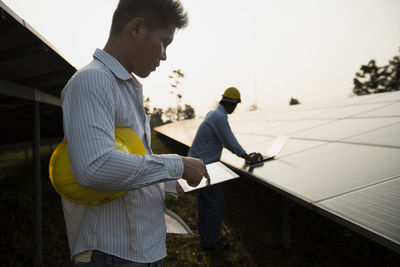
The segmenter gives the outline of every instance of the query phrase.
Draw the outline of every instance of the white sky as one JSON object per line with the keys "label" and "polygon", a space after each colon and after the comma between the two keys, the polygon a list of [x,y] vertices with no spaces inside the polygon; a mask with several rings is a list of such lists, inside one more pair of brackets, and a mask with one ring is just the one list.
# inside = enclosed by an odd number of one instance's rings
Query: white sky
{"label": "white sky", "polygon": [[[225,88],[235,86],[241,91],[243,100],[237,112],[247,110],[253,103],[266,110],[287,105],[290,97],[294,97],[304,104],[329,98],[346,97],[351,94],[355,74],[362,64],[368,63],[370,59],[376,59],[379,66],[387,64],[389,59],[396,55],[400,46],[400,0],[207,0],[181,0],[190,17],[190,25],[175,35],[175,39],[167,51],[167,61],[161,64],[157,71],[141,81],[144,85],[144,95],[150,97],[152,106],[165,107],[176,105],[176,99],[170,92],[168,76],[174,69],[182,69],[186,76],[181,87],[184,103],[192,105],[198,115],[204,115],[220,98]],[[58,49],[71,64],[79,69],[90,61],[95,48],[103,48],[108,36],[112,14],[117,4],[116,0],[1,0]]]}

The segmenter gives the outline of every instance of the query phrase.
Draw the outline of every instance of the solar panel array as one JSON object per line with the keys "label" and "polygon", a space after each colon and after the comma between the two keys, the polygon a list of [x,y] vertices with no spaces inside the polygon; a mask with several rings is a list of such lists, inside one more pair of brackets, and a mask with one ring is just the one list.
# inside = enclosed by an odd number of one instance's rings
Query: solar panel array
{"label": "solar panel array", "polygon": [[[341,100],[309,105],[296,105],[280,111],[266,112],[261,110],[232,114],[229,119],[231,127],[237,138],[247,152],[265,152],[277,135],[290,136],[290,140],[275,160],[265,162],[261,167],[251,168],[245,166],[243,160],[227,150],[223,151],[221,161],[232,167],[245,172],[289,197],[330,217],[398,252],[400,251],[400,104],[400,91],[366,96],[357,96]],[[190,146],[201,120],[195,119],[162,126],[155,130],[185,145]]]}
{"label": "solar panel array", "polygon": [[77,70],[42,36],[0,0],[0,125],[1,129],[0,146],[32,140],[33,110],[33,102],[40,103],[41,139],[63,137],[62,126],[62,117],[59,97],[61,91],[69,79]]}

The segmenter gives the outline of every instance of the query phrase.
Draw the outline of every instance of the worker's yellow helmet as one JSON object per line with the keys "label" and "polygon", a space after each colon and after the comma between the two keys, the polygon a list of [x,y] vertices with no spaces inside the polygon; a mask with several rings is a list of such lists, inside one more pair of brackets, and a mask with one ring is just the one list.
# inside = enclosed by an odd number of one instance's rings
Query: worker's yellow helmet
{"label": "worker's yellow helmet", "polygon": [[239,103],[241,102],[241,98],[240,93],[238,89],[234,87],[230,87],[226,89],[222,96],[223,96],[223,100],[225,100],[229,102],[235,103]]}
{"label": "worker's yellow helmet", "polygon": [[[84,187],[78,184],[75,179],[70,168],[70,159],[67,150],[67,141],[65,140],[59,144],[54,151],[50,159],[49,168],[50,179],[53,186],[60,196],[74,203],[84,205],[97,205],[106,203],[120,197],[127,192],[108,192],[96,190]],[[147,153],[144,145],[136,133],[129,128],[117,128],[115,131],[115,142],[117,150],[138,155],[144,155]]]}

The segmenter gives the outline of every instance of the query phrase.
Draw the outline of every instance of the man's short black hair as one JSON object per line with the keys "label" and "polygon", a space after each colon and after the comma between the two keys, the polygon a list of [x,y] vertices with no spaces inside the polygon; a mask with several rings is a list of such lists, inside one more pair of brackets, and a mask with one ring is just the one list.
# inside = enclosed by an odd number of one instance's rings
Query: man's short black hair
{"label": "man's short black hair", "polygon": [[137,17],[142,17],[152,28],[160,28],[168,26],[175,26],[176,29],[180,29],[186,27],[188,23],[188,16],[179,0],[120,0],[113,16],[110,35],[114,36],[119,34],[128,22]]}

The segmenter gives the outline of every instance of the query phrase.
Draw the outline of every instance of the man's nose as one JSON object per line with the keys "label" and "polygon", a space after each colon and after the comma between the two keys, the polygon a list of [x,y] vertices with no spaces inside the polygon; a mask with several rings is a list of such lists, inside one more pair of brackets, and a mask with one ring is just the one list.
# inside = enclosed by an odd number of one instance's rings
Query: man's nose
{"label": "man's nose", "polygon": [[167,59],[166,52],[165,50],[164,50],[161,55],[160,60],[165,61]]}

